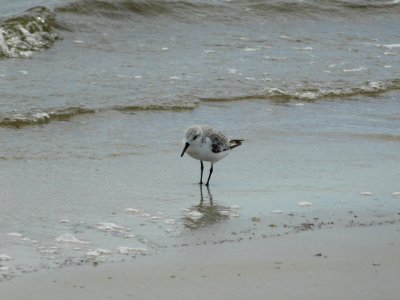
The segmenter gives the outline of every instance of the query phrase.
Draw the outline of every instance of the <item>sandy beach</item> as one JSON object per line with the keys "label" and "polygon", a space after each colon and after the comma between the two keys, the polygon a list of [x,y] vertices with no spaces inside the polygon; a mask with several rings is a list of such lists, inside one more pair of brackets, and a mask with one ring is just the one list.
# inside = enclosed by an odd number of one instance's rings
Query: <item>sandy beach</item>
{"label": "sandy beach", "polygon": [[[303,0],[245,1],[199,0],[162,1],[156,0],[45,0],[4,1],[0,11],[0,300],[93,299],[316,299],[375,300],[400,299],[400,104],[400,34],[400,1],[347,0],[339,1]],[[230,139],[244,140],[243,144],[215,165],[209,189],[199,186],[200,163],[187,155],[181,156],[185,128],[197,124],[219,129]],[[203,181],[208,174],[211,163],[205,162]]]}
{"label": "sandy beach", "polygon": [[2,299],[42,299],[206,299],[363,299],[397,299],[400,292],[398,281],[400,266],[400,223],[392,224],[362,227],[344,228],[333,228],[309,231],[279,237],[214,245],[178,247],[167,251],[160,255],[139,257],[134,262],[65,268],[61,270],[41,271],[0,284],[0,294]]}

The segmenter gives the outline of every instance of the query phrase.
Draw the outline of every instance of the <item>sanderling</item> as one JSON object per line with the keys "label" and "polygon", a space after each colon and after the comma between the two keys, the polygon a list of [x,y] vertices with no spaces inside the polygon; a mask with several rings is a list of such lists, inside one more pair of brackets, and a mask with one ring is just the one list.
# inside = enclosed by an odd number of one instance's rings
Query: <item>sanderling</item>
{"label": "sanderling", "polygon": [[185,138],[183,139],[184,147],[181,157],[186,153],[193,158],[200,160],[201,166],[201,171],[200,184],[202,184],[203,170],[204,168],[203,161],[210,161],[211,166],[206,186],[209,186],[209,182],[213,171],[213,164],[228,155],[233,148],[240,146],[243,140],[237,139],[229,140],[218,130],[213,128],[202,126],[193,126],[186,129],[185,134]]}

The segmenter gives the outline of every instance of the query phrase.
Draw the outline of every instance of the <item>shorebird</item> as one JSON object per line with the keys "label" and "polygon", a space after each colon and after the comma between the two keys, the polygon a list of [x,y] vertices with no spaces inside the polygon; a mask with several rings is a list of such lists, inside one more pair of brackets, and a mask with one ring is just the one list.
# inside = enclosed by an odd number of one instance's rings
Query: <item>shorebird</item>
{"label": "shorebird", "polygon": [[186,153],[193,158],[200,160],[201,172],[200,180],[199,184],[203,184],[202,179],[204,166],[202,161],[207,161],[211,163],[211,167],[207,181],[205,186],[209,186],[210,179],[213,171],[213,164],[228,155],[231,151],[233,149],[241,145],[243,140],[239,139],[228,140],[222,132],[214,128],[203,126],[191,126],[185,130],[185,136],[183,140],[184,147],[182,152],[181,157]]}

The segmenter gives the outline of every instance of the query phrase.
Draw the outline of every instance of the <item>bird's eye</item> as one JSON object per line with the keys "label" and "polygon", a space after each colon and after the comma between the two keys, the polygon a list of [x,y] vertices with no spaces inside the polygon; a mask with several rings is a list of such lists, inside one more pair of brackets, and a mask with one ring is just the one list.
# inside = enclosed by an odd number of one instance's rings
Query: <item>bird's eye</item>
{"label": "bird's eye", "polygon": [[193,139],[194,140],[196,140],[198,136],[199,135],[195,135]]}

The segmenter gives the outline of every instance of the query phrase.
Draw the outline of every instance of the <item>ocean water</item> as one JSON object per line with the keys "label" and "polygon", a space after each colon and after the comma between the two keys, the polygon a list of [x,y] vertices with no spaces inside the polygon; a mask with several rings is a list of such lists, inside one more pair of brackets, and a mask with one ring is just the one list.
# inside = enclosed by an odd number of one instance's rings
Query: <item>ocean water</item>
{"label": "ocean water", "polygon": [[[0,174],[2,184],[0,195],[0,280],[43,269],[98,262],[118,261],[156,253],[165,249],[201,243],[235,242],[255,238],[266,238],[324,226],[363,226],[399,221],[400,205],[400,32],[400,1],[255,1],[167,1],[26,0],[0,2]],[[222,129],[229,137],[245,139],[245,143],[217,165],[209,189],[198,187],[199,163],[187,157],[180,158],[183,130],[191,124],[204,124]]]}

